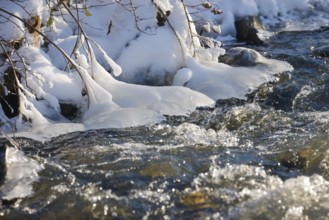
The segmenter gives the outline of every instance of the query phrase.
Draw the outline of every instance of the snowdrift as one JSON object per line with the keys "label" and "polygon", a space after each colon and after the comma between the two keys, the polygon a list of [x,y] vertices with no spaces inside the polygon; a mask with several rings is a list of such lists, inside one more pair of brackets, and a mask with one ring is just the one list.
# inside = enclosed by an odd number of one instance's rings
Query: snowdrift
{"label": "snowdrift", "polygon": [[[162,121],[164,115],[187,115],[199,106],[212,106],[217,99],[236,98],[244,99],[246,94],[257,88],[260,84],[274,80],[277,73],[294,70],[292,66],[285,62],[266,58],[255,51],[249,51],[247,55],[252,57],[254,65],[240,66],[232,66],[218,62],[218,58],[226,53],[219,40],[228,35],[235,36],[234,21],[238,18],[251,15],[260,15],[265,24],[275,24],[277,17],[287,18],[302,10],[306,11],[328,3],[318,0],[292,0],[288,2],[281,0],[223,0],[205,1],[193,0],[187,5],[178,0],[132,1],[127,0],[102,2],[95,0],[79,1],[70,5],[60,4],[55,1],[36,0],[19,2],[5,0],[0,2],[1,26],[2,53],[8,53],[13,63],[2,61],[0,70],[3,79],[9,68],[15,68],[19,76],[15,82],[18,88],[17,93],[19,100],[19,115],[10,118],[1,109],[1,120],[6,123],[2,128],[8,131],[13,127],[23,135],[27,133],[45,138],[77,130],[135,126]],[[33,16],[39,17],[42,25],[39,32],[30,33],[26,21]],[[69,105],[76,111],[69,117],[64,114],[63,105]],[[6,43],[20,42],[19,50]],[[200,30],[210,32],[205,35],[200,35]],[[35,46],[36,35],[38,40]]]}

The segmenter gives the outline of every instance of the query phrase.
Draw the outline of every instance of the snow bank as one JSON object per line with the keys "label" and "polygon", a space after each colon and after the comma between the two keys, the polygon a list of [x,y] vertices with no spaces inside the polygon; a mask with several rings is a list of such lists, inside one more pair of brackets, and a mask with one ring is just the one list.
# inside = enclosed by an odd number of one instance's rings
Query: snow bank
{"label": "snow bank", "polygon": [[[45,122],[36,124],[29,132],[35,138],[38,134],[40,139],[46,139],[76,129],[80,131],[90,129],[96,129],[112,127],[118,128],[142,125],[161,121],[163,119],[162,115],[184,115],[192,111],[198,106],[208,106],[213,104],[213,100],[202,94],[183,87],[155,87],[129,84],[115,80],[97,61],[95,56],[92,51],[92,63],[85,63],[87,59],[82,55],[76,60],[84,73],[83,82],[76,71],[72,70],[68,73],[61,70],[52,65],[47,55],[39,49],[32,47],[25,47],[19,50],[20,54],[26,58],[26,64],[30,66],[30,73],[26,79],[26,84],[33,90],[39,101],[33,100],[34,104],[35,110],[28,114],[32,122],[39,121],[45,117]],[[84,112],[80,123],[72,123],[60,116],[59,102],[72,103],[88,110]],[[87,86],[89,104],[81,92]],[[28,134],[23,132],[17,136],[25,136]],[[71,126],[75,129],[66,128]]]}
{"label": "snow bank", "polygon": [[234,97],[244,99],[246,94],[257,88],[261,84],[266,82],[275,80],[274,74],[279,72],[292,71],[293,67],[286,62],[267,59],[260,55],[262,60],[259,65],[252,67],[234,67],[221,63],[217,63],[206,61],[199,62],[192,59],[188,59],[187,66],[192,72],[190,80],[186,82],[186,86],[192,89],[203,93],[216,100],[219,99],[225,99]]}
{"label": "snow bank", "polygon": [[[44,46],[40,49],[34,48],[25,41],[18,52],[25,61],[25,65],[18,63],[18,68],[23,69],[27,66],[28,70],[21,80],[21,111],[25,116],[20,115],[12,120],[18,128],[24,130],[32,125],[35,134],[45,133],[46,127],[53,131],[56,123],[66,124],[65,131],[70,131],[69,124],[79,130],[95,128],[134,126],[163,120],[163,115],[186,115],[199,106],[212,105],[214,100],[234,97],[244,99],[245,95],[261,84],[270,80],[275,80],[275,73],[293,70],[291,66],[285,62],[268,59],[256,52],[247,53],[255,60],[255,65],[235,67],[218,62],[218,57],[226,53],[217,39],[221,30],[222,36],[235,34],[234,21],[238,18],[250,15],[261,15],[263,19],[273,20],[289,17],[297,11],[306,11],[316,8],[329,6],[326,0],[293,0],[289,1],[279,0],[216,0],[205,2],[198,0],[191,0],[186,7],[179,0],[151,1],[138,0],[134,1],[123,0],[119,3],[115,1],[101,2],[97,0],[88,0],[85,5],[81,1],[79,14],[72,5],[71,12],[79,22],[88,39],[79,37],[79,27],[65,7],[59,6],[50,12],[49,7],[54,7],[56,3],[42,0],[22,1],[17,2],[5,0],[0,2],[0,6],[25,20],[34,15],[40,15],[44,26],[40,30],[62,50],[61,52],[53,45]],[[1,12],[1,37],[6,40],[20,40],[26,32],[24,24],[9,16],[11,22],[7,22],[8,15]],[[77,107],[79,111],[73,123],[61,115],[61,103],[69,103]],[[201,37],[197,35],[202,28],[210,34]],[[64,58],[63,50],[70,59],[71,64]],[[19,61],[20,57],[14,54],[13,58]],[[80,45],[75,43],[81,39]],[[224,11],[221,15],[218,10]],[[91,43],[90,39],[98,44]],[[87,6],[88,12],[84,11]]]}
{"label": "snow bank", "polygon": [[[24,19],[28,19],[32,15],[42,15],[40,16],[46,15],[45,10],[43,10],[47,8],[47,4],[44,0],[22,1],[2,0],[0,3],[0,8],[7,10],[14,14],[19,16]],[[0,12],[0,21],[1,25],[0,29],[1,37],[5,40],[11,41],[23,38],[25,31],[25,27],[22,21],[20,21],[17,19]],[[6,22],[9,20],[11,22]]]}

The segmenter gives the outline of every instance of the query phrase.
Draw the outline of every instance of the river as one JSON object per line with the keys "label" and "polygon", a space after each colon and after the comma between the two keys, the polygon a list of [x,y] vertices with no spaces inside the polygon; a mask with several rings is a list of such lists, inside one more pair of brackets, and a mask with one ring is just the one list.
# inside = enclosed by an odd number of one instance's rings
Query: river
{"label": "river", "polygon": [[[329,112],[329,83],[328,58],[314,55],[311,48],[329,45],[329,30],[324,28],[312,31],[280,32],[266,41],[264,46],[251,47],[268,57],[286,61],[295,67],[293,72],[279,75],[280,81],[261,85],[258,90],[249,94],[246,100],[231,99],[225,100],[218,100],[214,108],[200,108],[187,117],[180,116],[169,117],[160,124],[122,129],[93,130],[62,135],[44,143],[24,138],[18,139],[25,155],[41,166],[32,174],[38,177],[31,182],[33,193],[23,198],[3,199],[0,208],[0,219],[253,219],[329,219],[329,150],[328,146]],[[11,184],[18,185],[30,180],[24,178]]]}

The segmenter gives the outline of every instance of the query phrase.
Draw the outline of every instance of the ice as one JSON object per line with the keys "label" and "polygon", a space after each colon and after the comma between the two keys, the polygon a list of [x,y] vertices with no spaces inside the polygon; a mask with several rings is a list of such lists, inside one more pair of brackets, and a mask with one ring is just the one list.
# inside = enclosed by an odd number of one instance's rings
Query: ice
{"label": "ice", "polygon": [[4,184],[0,188],[1,199],[10,200],[18,198],[22,198],[31,195],[33,192],[33,188],[32,183],[38,180],[39,176],[38,177],[38,172],[44,168],[36,161],[26,156],[23,152],[8,146],[6,154],[6,160],[7,172]]}
{"label": "ice", "polygon": [[25,137],[43,142],[48,141],[55,137],[65,134],[66,134],[78,131],[86,131],[86,129],[84,125],[80,123],[59,122],[55,123],[52,123],[46,124],[31,128],[26,128],[15,134],[16,137]]}
{"label": "ice", "polygon": [[216,63],[207,61],[199,62],[193,59],[187,59],[187,67],[192,70],[192,76],[190,80],[186,85],[188,87],[192,89],[203,93],[214,99],[223,99],[235,97],[243,99],[248,91],[251,91],[261,84],[268,81],[275,80],[274,75],[278,70],[279,72],[286,71],[290,71],[293,69],[291,65],[283,61],[276,61],[267,59],[263,57],[264,65],[261,65],[253,67],[234,67],[221,63]]}
{"label": "ice", "polygon": [[164,119],[161,115],[154,111],[141,108],[142,109],[130,108],[126,108],[114,110],[107,110],[109,106],[105,105],[97,105],[90,109],[84,116],[83,123],[86,129],[99,129],[111,127],[112,128],[122,128],[127,127],[138,126],[146,124],[150,124],[162,121]]}

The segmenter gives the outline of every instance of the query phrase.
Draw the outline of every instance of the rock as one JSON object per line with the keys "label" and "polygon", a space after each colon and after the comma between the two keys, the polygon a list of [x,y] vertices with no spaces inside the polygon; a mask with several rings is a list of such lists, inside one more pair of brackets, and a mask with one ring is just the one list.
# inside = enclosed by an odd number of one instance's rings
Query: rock
{"label": "rock", "polygon": [[207,203],[209,196],[208,198],[207,192],[203,191],[193,191],[195,192],[191,192],[185,196],[180,199],[180,203],[186,206],[202,206]]}
{"label": "rock", "polygon": [[258,35],[260,32],[265,30],[264,26],[263,26],[257,16],[250,16],[249,17],[245,17],[241,19],[237,19],[235,22],[235,26],[237,34],[236,35],[237,40],[240,41],[247,42],[245,43],[256,45],[260,45],[264,44],[264,42]]}
{"label": "rock", "polygon": [[263,56],[256,51],[248,48],[240,47],[236,47],[231,49],[227,50],[225,55],[219,57],[219,62],[222,62],[229,65],[238,66],[255,66],[260,63],[260,58]]}
{"label": "rock", "polygon": [[212,195],[212,192],[207,191],[209,190],[204,189],[206,190],[200,190],[192,191],[187,193],[183,196],[181,197],[179,201],[181,205],[188,207],[191,209],[211,209],[215,210],[219,209],[221,205],[216,198],[217,196]]}
{"label": "rock", "polygon": [[320,47],[312,48],[312,52],[314,56],[323,57],[329,57],[329,44],[328,46],[324,46]]}
{"label": "rock", "polygon": [[298,169],[304,171],[308,175],[319,174],[323,176],[324,178],[329,179],[329,158],[328,141],[327,132],[322,135],[317,136],[308,142],[304,147],[300,149],[296,149],[292,151],[279,153],[277,158],[280,163],[284,166],[290,169]]}
{"label": "rock", "polygon": [[68,103],[60,103],[61,113],[63,116],[71,120],[74,119],[78,116],[78,109],[79,111],[78,107],[72,104]]}
{"label": "rock", "polygon": [[146,177],[156,178],[163,177],[171,177],[178,176],[180,175],[180,171],[177,166],[178,165],[170,161],[153,161],[153,162],[146,163],[144,167],[143,166],[139,172],[141,176]]}
{"label": "rock", "polygon": [[284,166],[290,169],[297,169],[306,170],[308,167],[311,160],[312,154],[312,150],[308,148],[306,148],[296,152],[284,152],[286,153],[282,154],[282,158],[280,159],[280,163]]}
{"label": "rock", "polygon": [[[225,123],[225,127],[230,131],[234,131],[239,129],[244,123],[249,121],[251,120],[253,116],[253,112],[249,112],[247,109],[241,108],[236,108],[236,109],[229,113],[227,113],[227,119]],[[244,111],[245,110],[247,111]]]}
{"label": "rock", "polygon": [[0,103],[3,110],[5,114],[8,118],[11,118],[17,116],[19,112],[18,107],[19,107],[19,103],[18,88],[15,77],[15,73],[11,67],[6,70],[4,75],[3,78],[4,83],[0,86]]}

